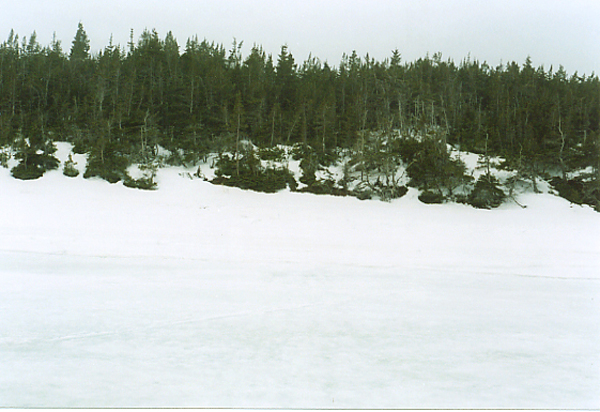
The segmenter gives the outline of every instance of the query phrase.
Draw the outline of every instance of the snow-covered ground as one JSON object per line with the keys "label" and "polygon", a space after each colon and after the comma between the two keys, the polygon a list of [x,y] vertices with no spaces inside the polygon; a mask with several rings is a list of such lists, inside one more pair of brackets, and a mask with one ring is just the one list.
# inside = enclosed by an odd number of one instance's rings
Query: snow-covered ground
{"label": "snow-covered ground", "polygon": [[[31,407],[171,406],[317,408],[600,408],[600,214],[550,194],[519,194],[524,210],[511,201],[490,212],[459,204],[423,205],[414,190],[392,203],[287,192],[264,194],[219,186],[187,177],[195,171],[181,168],[159,169],[157,191],[142,191],[94,179],[68,178],[56,170],[35,181],[13,180],[8,169],[0,169],[0,406]],[[60,145],[62,161],[68,147]],[[73,156],[81,168],[84,158]]]}

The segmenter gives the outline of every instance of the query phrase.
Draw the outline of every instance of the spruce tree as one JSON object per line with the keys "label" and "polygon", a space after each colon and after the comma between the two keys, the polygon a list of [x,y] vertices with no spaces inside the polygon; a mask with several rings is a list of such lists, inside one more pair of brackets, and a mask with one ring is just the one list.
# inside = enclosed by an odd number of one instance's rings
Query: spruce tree
{"label": "spruce tree", "polygon": [[69,56],[70,60],[86,60],[90,57],[89,53],[90,49],[90,44],[89,39],[85,30],[81,22],[80,22],[74,39],[72,45]]}

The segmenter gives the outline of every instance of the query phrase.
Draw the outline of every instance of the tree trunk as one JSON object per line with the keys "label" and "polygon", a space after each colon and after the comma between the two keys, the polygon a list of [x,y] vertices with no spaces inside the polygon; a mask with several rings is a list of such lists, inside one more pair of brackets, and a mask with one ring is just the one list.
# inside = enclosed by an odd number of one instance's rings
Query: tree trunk
{"label": "tree trunk", "polygon": [[239,166],[239,143],[240,137],[241,117],[241,113],[238,112],[237,117],[236,141],[236,155],[235,153],[236,161],[236,171],[238,178],[240,173]]}
{"label": "tree trunk", "polygon": [[189,113],[191,114],[193,113],[194,101],[194,91],[195,87],[194,80],[192,77],[191,82],[190,98]]}
{"label": "tree trunk", "polygon": [[563,155],[566,139],[562,129],[562,120],[559,114],[559,119],[558,128],[561,138],[561,145],[559,153],[559,162],[560,162],[562,178],[566,180],[566,169],[563,157]]}

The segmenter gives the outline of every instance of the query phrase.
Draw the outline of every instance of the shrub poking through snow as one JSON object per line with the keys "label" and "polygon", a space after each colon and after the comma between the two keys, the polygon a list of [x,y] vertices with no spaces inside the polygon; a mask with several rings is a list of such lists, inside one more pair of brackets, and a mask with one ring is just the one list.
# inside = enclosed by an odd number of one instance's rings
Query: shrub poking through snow
{"label": "shrub poking through snow", "polygon": [[284,189],[289,186],[291,190],[295,190],[296,184],[292,174],[286,169],[268,168],[258,171],[254,174],[244,173],[240,173],[240,175],[226,176],[218,176],[211,181],[211,183],[251,190],[268,193],[274,193]]}
{"label": "shrub poking through snow", "polygon": [[113,184],[118,182],[127,178],[127,172],[126,170],[130,163],[129,159],[122,151],[118,149],[115,143],[107,144],[101,142],[89,152],[88,160],[83,177],[87,179],[93,177],[99,177]]}
{"label": "shrub poking through snow", "polygon": [[217,177],[211,181],[214,184],[218,184],[252,190],[261,192],[272,193],[282,190],[288,187],[292,190],[295,190],[297,185],[292,173],[286,168],[263,168],[253,149],[247,149],[241,157],[236,158],[227,154],[221,154],[217,160],[215,174]]}
{"label": "shrub poking through snow", "polygon": [[316,182],[316,173],[319,166],[315,156],[308,154],[300,160],[300,168],[302,172],[302,176],[299,178],[300,182],[309,186],[313,186]]}
{"label": "shrub poking through snow", "polygon": [[399,198],[403,196],[408,192],[408,188],[405,186],[390,186],[382,185],[378,186],[376,185],[377,192],[381,200],[386,201],[390,201],[390,200]]}
{"label": "shrub poking through snow", "polygon": [[499,182],[493,175],[485,174],[479,177],[473,190],[468,197],[467,202],[474,207],[478,208],[487,209],[495,208],[501,205],[506,197],[506,195],[503,190],[499,186]]}
{"label": "shrub poking through snow", "polygon": [[259,149],[258,154],[261,159],[267,161],[282,162],[285,158],[285,151],[277,146],[272,148],[267,148]]}
{"label": "shrub poking through snow", "polygon": [[19,164],[11,169],[12,176],[18,179],[25,180],[30,180],[37,179],[43,176],[46,171],[57,169],[61,162],[53,155],[56,151],[56,147],[48,138],[38,134],[32,134],[32,138],[28,139],[20,136],[18,144],[16,148],[15,159],[19,160]]}
{"label": "shrub poking through snow", "polygon": [[40,178],[48,170],[57,169],[60,162],[56,158],[49,154],[39,153],[17,153],[16,158],[20,160],[20,163],[11,170],[12,176],[18,179],[25,180],[31,180]]}
{"label": "shrub poking through snow", "polygon": [[0,166],[7,168],[9,167],[9,163],[8,163],[11,157],[10,152],[5,150],[0,150]]}
{"label": "shrub poking through snow", "polygon": [[91,154],[88,162],[86,170],[83,176],[84,178],[99,177],[111,183],[116,183],[126,178],[127,174],[126,169],[129,163],[126,157],[115,153],[107,152],[101,156],[94,153]]}
{"label": "shrub poking through snow", "polygon": [[43,176],[44,170],[38,166],[30,165],[29,166],[25,163],[21,163],[11,169],[11,173],[13,177],[18,179],[25,180],[32,180],[37,179]]}
{"label": "shrub poking through snow", "polygon": [[440,204],[444,202],[445,198],[443,194],[430,191],[423,191],[418,197],[419,200],[424,203],[429,204]]}
{"label": "shrub poking through snow", "polygon": [[73,161],[72,156],[70,153],[69,156],[67,160],[65,161],[63,169],[63,173],[65,176],[72,177],[76,177],[79,175],[79,171],[75,166],[76,163]]}
{"label": "shrub poking through snow", "polygon": [[346,196],[349,194],[348,190],[340,187],[336,187],[336,182],[330,179],[324,180],[314,180],[309,184],[305,187],[298,191],[303,192],[321,195]]}
{"label": "shrub poking through snow", "polygon": [[558,191],[559,195],[573,203],[578,204],[586,204],[594,207],[598,211],[600,207],[600,182],[597,180],[591,179],[584,175],[580,175],[572,179],[563,179],[559,177],[553,178],[550,182],[554,188]]}
{"label": "shrub poking through snow", "polygon": [[123,181],[123,185],[127,187],[145,190],[153,190],[157,188],[155,180],[158,164],[149,162],[147,163],[143,163],[129,168]]}
{"label": "shrub poking through snow", "polygon": [[138,179],[134,179],[130,177],[124,178],[123,185],[130,188],[135,188],[145,190],[152,190],[156,189],[156,181],[155,183],[152,176],[149,177],[143,177]]}
{"label": "shrub poking through snow", "polygon": [[440,193],[446,193],[451,195],[454,189],[463,183],[469,177],[465,175],[466,168],[463,162],[457,159],[453,159],[450,155],[448,148],[443,139],[438,136],[428,136],[420,140],[412,138],[406,139],[399,141],[397,149],[401,155],[404,162],[408,165],[406,170],[410,178],[409,186],[420,188],[426,192],[433,190]]}

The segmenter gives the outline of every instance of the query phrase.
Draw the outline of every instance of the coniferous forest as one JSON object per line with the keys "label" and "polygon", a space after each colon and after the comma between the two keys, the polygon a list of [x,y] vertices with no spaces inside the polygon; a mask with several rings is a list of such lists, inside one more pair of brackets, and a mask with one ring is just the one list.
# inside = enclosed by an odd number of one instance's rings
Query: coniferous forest
{"label": "coniferous forest", "polygon": [[[193,37],[181,46],[170,32],[162,39],[156,31],[146,30],[135,40],[133,31],[126,47],[111,44],[93,54],[84,27],[80,24],[70,46],[65,49],[57,38],[45,46],[38,43],[35,33],[21,38],[13,32],[0,46],[0,160],[6,166],[10,151],[19,162],[11,171],[14,177],[33,180],[59,165],[53,155],[56,141],[72,142],[75,152],[89,154],[85,177],[98,176],[112,182],[130,180],[124,171],[130,163],[148,161],[162,148],[170,153],[169,163],[192,165],[211,152],[220,152],[221,183],[259,189],[275,181],[294,188],[296,183],[274,170],[260,171],[256,161],[257,157],[277,156],[277,145],[293,146],[300,159],[306,185],[316,193],[343,192],[344,188],[325,187],[314,181],[314,172],[320,165],[334,162],[342,149],[352,152],[355,167],[376,168],[385,174],[401,162],[406,166],[413,185],[434,196],[453,198],[453,189],[466,180],[460,162],[449,158],[447,147],[503,159],[503,166],[519,171],[519,177],[535,183],[538,178],[551,180],[559,193],[573,202],[600,206],[600,82],[597,75],[568,75],[563,68],[534,67],[529,58],[521,64],[512,62],[494,67],[468,58],[458,63],[443,59],[440,53],[404,63],[398,49],[382,62],[353,53],[343,56],[337,67],[313,57],[298,63],[285,45],[275,58],[256,45],[243,57],[241,42],[234,41],[230,48]],[[388,186],[390,198],[403,194],[389,179],[381,183]],[[470,182],[473,187],[486,183],[489,194],[497,186],[490,175],[485,182]],[[240,142],[249,142],[258,150],[251,153]],[[569,172],[585,170],[574,178]],[[141,187],[152,182],[132,182]]]}

